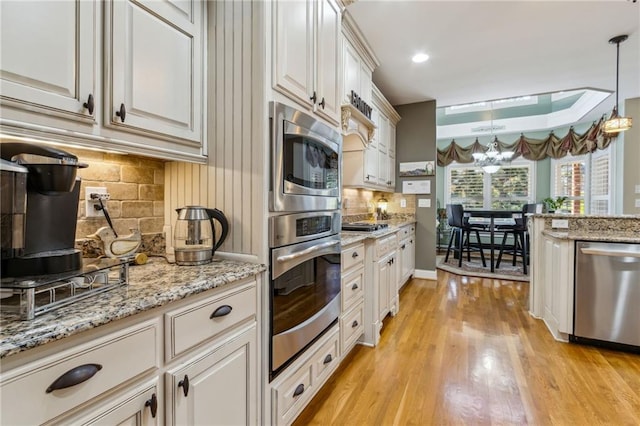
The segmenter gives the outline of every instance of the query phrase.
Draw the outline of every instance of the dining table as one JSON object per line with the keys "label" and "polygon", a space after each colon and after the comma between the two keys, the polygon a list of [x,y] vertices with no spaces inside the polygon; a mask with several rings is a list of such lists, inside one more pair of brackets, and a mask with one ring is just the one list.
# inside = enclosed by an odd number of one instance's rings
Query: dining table
{"label": "dining table", "polygon": [[515,218],[521,218],[523,213],[522,210],[487,210],[465,209],[464,213],[468,220],[469,224],[478,225],[485,225],[490,234],[490,269],[493,274],[495,270],[494,254],[495,250],[494,238],[496,231],[496,227],[502,225],[509,225],[513,226],[516,223]]}

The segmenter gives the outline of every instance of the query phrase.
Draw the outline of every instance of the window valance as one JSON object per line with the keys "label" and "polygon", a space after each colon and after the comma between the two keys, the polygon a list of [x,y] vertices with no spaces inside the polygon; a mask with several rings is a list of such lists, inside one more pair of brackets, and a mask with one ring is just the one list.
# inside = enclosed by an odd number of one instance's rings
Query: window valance
{"label": "window valance", "polygon": [[[606,149],[616,136],[603,133],[604,117],[598,122],[594,122],[588,130],[582,134],[576,133],[572,126],[564,137],[559,138],[552,131],[546,139],[537,139],[526,137],[523,133],[515,142],[507,143],[497,139],[499,151],[514,151],[513,159],[520,157],[535,161],[547,158],[562,158],[568,154],[575,155],[580,155],[600,149]],[[462,163],[470,163],[474,161],[472,154],[476,152],[484,152],[487,146],[480,144],[477,138],[474,143],[467,147],[462,147],[453,140],[447,148],[437,150],[437,165],[443,167],[455,162]]]}

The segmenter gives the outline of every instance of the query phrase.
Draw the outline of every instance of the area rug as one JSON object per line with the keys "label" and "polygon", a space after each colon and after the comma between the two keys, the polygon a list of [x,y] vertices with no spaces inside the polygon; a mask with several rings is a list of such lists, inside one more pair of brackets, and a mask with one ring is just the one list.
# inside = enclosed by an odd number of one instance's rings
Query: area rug
{"label": "area rug", "polygon": [[518,262],[514,268],[509,257],[500,264],[500,268],[496,268],[494,273],[490,272],[488,255],[486,258],[487,262],[487,267],[483,267],[480,258],[477,259],[471,258],[471,262],[467,261],[465,256],[462,263],[462,267],[458,267],[458,260],[453,258],[453,254],[449,256],[448,262],[444,262],[445,256],[436,256],[436,268],[445,271],[460,275],[464,275],[487,278],[502,279],[516,281],[529,281],[529,276],[524,274],[520,263]]}

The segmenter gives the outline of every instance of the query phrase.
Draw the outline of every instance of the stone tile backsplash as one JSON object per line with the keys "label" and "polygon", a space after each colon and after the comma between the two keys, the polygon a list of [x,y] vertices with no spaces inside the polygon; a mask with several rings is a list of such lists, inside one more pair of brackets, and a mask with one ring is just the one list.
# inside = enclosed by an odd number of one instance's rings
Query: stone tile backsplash
{"label": "stone tile backsplash", "polygon": [[[342,211],[343,221],[350,222],[373,219],[373,215],[376,211],[377,203],[380,198],[384,197],[388,202],[387,207],[387,211],[390,217],[395,217],[399,218],[406,217],[415,217],[416,211],[416,196],[412,194],[392,193],[386,193],[361,189],[345,188],[342,192]],[[400,207],[402,198],[406,200],[406,207]]]}
{"label": "stone tile backsplash", "polygon": [[89,167],[79,170],[78,174],[82,179],[76,234],[77,246],[82,247],[86,254],[95,251],[95,244],[86,241],[86,236],[93,233],[102,226],[109,226],[104,216],[87,218],[85,210],[85,187],[105,187],[111,198],[107,202],[107,209],[118,234],[128,235],[134,229],[139,229],[143,235],[143,248],[139,251],[146,251],[145,246],[155,252],[159,248],[158,238],[164,243],[163,229],[164,223],[164,161],[130,155],[123,155],[78,149],[64,148],[78,157],[81,162],[87,163]]}

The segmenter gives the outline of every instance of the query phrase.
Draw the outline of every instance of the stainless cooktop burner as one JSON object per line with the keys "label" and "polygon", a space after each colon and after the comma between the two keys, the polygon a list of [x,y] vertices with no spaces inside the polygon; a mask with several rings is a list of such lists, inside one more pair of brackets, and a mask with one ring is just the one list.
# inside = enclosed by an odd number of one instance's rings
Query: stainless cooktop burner
{"label": "stainless cooktop burner", "polygon": [[366,222],[364,223],[361,222],[357,223],[346,223],[342,224],[342,231],[354,231],[367,232],[371,232],[383,229],[388,227],[388,224],[378,223],[370,223]]}

